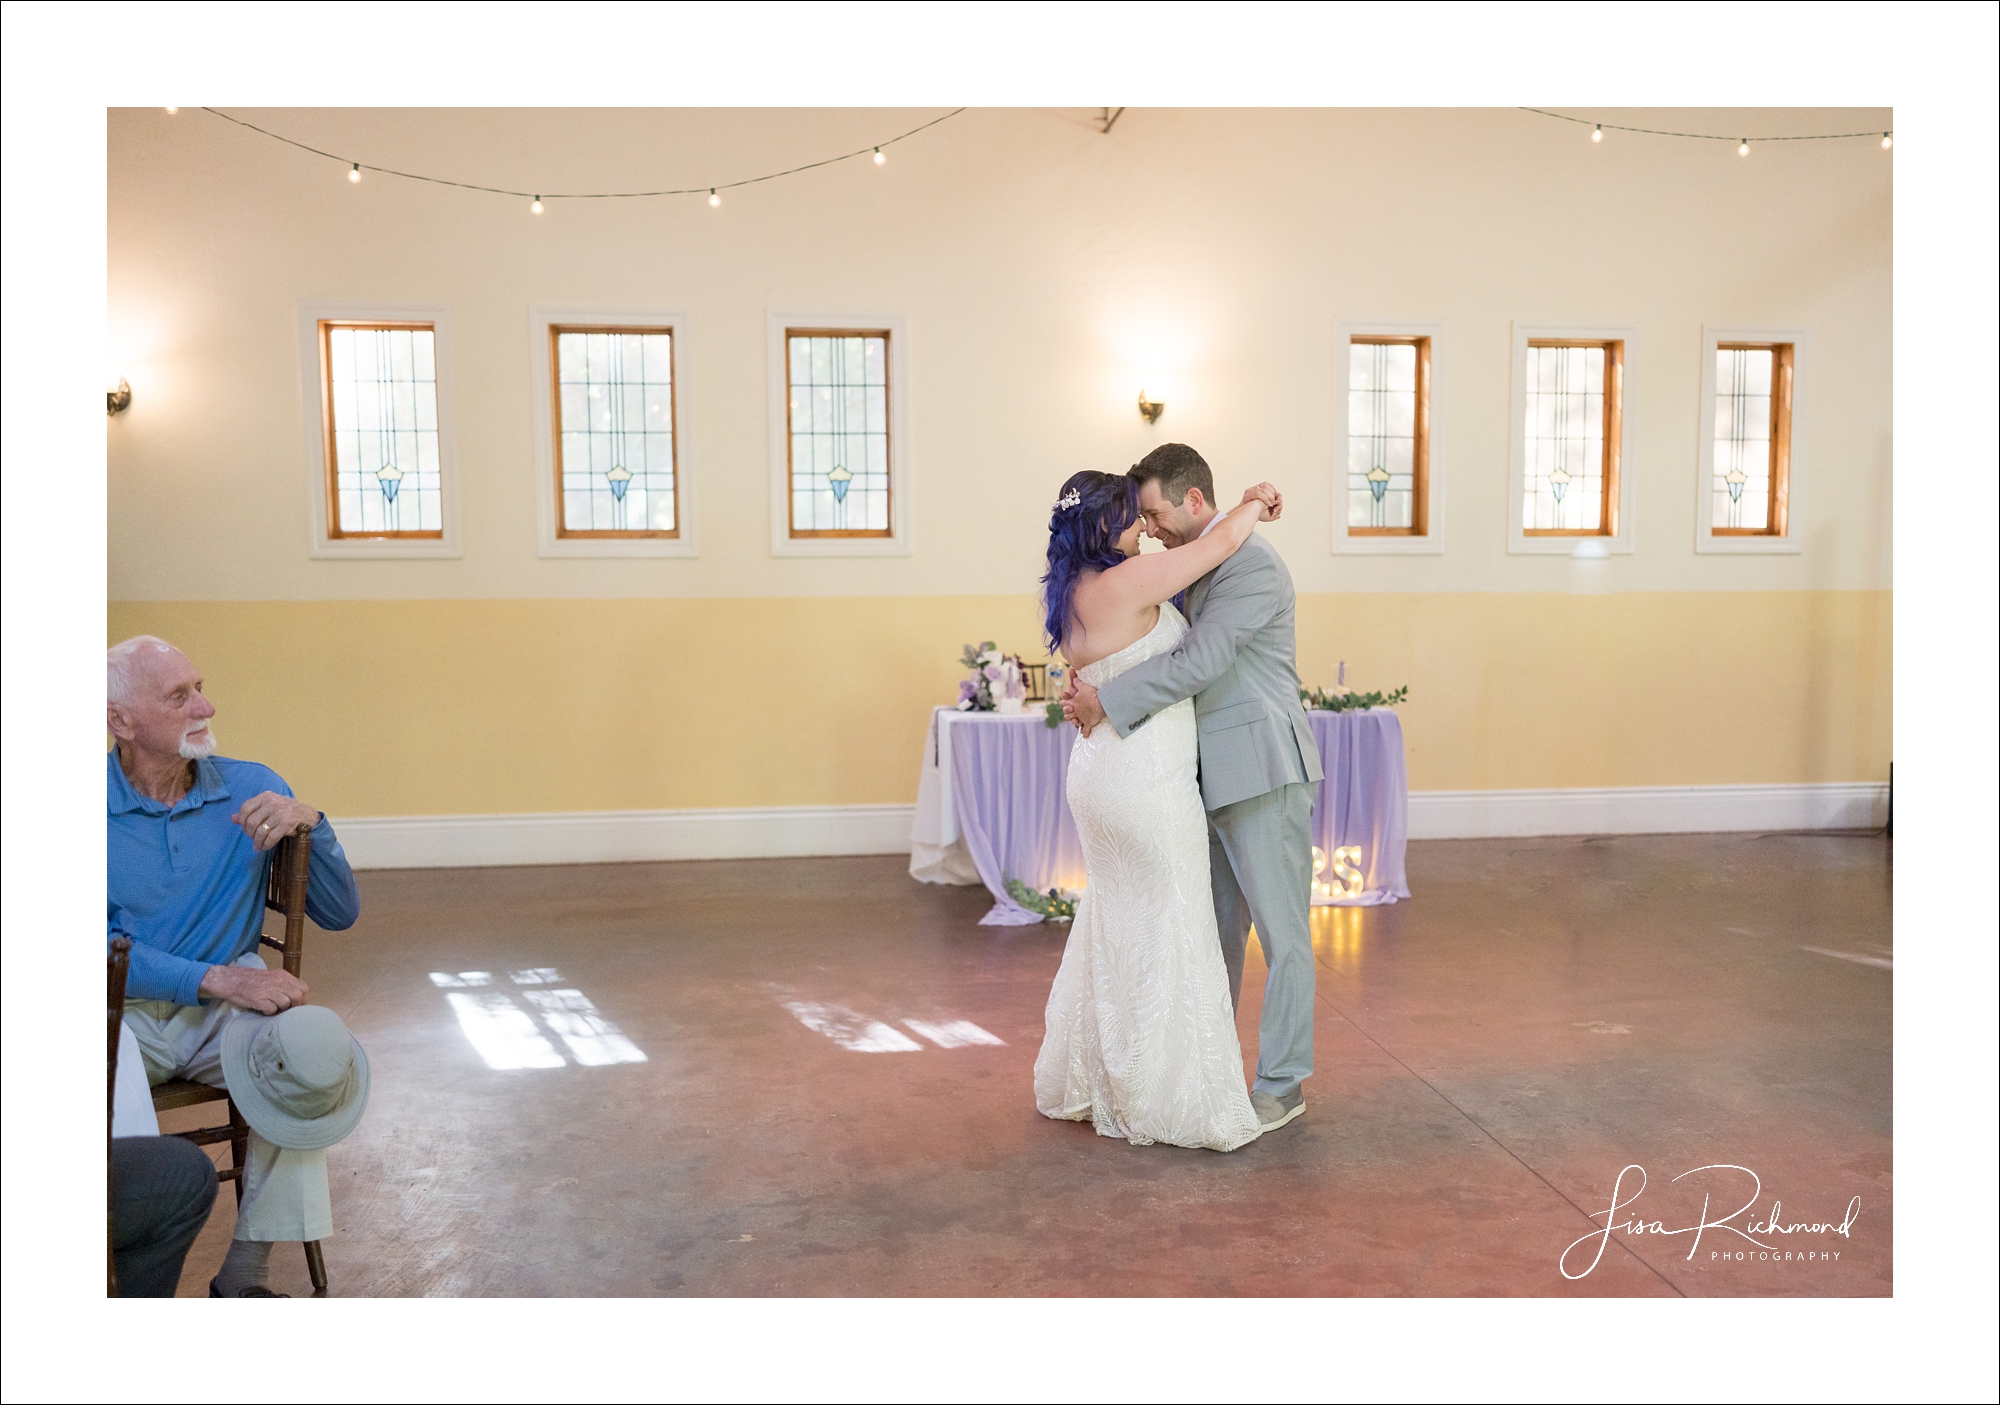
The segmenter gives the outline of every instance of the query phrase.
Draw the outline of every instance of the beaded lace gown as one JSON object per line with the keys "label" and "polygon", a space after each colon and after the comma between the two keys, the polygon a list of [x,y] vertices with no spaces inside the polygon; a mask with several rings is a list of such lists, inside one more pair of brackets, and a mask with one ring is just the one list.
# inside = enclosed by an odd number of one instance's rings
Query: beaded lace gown
{"label": "beaded lace gown", "polygon": [[[1173,704],[1122,740],[1107,724],[1075,742],[1066,791],[1085,857],[1087,880],[1047,1004],[1045,1039],[1034,1067],[1037,1108],[1050,1118],[1092,1121],[1099,1135],[1228,1151],[1256,1138],[1259,1126],[1249,1100],[1210,891],[1208,827],[1198,788],[1195,710],[1192,699]],[[1153,630],[1127,647],[1077,671],[1077,677],[1099,688],[1126,670],[1176,646],[1189,626],[1172,604],[1164,604]]]}

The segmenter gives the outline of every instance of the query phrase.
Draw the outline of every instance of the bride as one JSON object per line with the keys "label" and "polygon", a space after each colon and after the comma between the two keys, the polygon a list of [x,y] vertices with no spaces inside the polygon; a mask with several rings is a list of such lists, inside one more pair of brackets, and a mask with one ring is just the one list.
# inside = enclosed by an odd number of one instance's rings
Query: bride
{"label": "bride", "polygon": [[[1210,888],[1208,826],[1198,785],[1195,704],[1190,698],[1165,709],[1125,739],[1104,725],[1074,743],[1066,792],[1084,852],[1087,880],[1046,1009],[1046,1035],[1034,1068],[1037,1107],[1051,1119],[1092,1120],[1099,1135],[1228,1151],[1257,1138],[1260,1126],[1248,1095]],[[1078,678],[1096,687],[1177,645],[1189,627],[1172,599],[1242,547],[1259,521],[1272,519],[1279,495],[1261,483],[1199,539],[1172,550],[1141,556],[1137,486],[1126,476],[1085,470],[1068,479],[1052,514],[1044,590],[1047,634]]]}

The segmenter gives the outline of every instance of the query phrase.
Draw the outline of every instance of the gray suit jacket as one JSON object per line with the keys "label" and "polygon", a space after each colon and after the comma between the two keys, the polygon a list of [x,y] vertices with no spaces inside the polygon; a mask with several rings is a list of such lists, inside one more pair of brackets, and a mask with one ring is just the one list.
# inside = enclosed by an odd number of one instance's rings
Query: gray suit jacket
{"label": "gray suit jacket", "polygon": [[1192,586],[1187,597],[1191,627],[1177,648],[1139,664],[1104,685],[1098,696],[1107,718],[1122,738],[1163,709],[1188,697],[1195,698],[1202,800],[1210,812],[1299,781],[1316,783],[1324,778],[1316,745],[1301,704],[1295,662],[1295,592],[1288,572],[1272,546],[1254,534],[1238,551]]}

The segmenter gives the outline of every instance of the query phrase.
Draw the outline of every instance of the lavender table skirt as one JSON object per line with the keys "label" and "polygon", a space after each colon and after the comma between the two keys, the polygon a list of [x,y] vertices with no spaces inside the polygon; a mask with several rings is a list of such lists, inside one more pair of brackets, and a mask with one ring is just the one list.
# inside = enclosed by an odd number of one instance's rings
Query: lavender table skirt
{"label": "lavender table skirt", "polygon": [[[1069,726],[1050,729],[1039,714],[1012,717],[967,713],[936,707],[926,741],[912,836],[911,876],[927,882],[985,886],[996,900],[983,925],[1024,925],[1042,920],[1007,896],[1006,881],[1013,878],[1037,891],[1082,888],[1084,873],[1080,844],[1064,797],[1069,756],[1077,733]],[[1309,712],[1325,776],[1314,810],[1314,844],[1329,855],[1339,846],[1359,845],[1365,892],[1351,897],[1315,889],[1315,904],[1376,905],[1410,897],[1404,871],[1407,822],[1407,794],[1400,727],[1395,712],[1385,709],[1354,713]],[[1330,862],[1323,881],[1334,877]]]}
{"label": "lavender table skirt", "polygon": [[940,706],[934,710],[926,747],[912,840],[912,875],[924,881],[963,884],[982,883],[995,898],[995,907],[980,920],[986,925],[1024,925],[1042,921],[1040,915],[1021,907],[1006,892],[1007,879],[1014,879],[1041,893],[1053,888],[1080,889],[1085,882],[1081,848],[1065,798],[1068,761],[1077,733],[1071,726],[1048,727],[1040,710],[1017,717],[967,713]]}
{"label": "lavender table skirt", "polygon": [[[1330,859],[1315,885],[1314,905],[1373,906],[1410,898],[1405,869],[1408,800],[1403,742],[1398,715],[1389,708],[1350,712],[1309,711],[1307,715],[1320,752],[1324,777],[1316,801],[1313,820],[1314,844]],[[1332,860],[1336,848],[1359,846],[1363,892],[1348,897],[1335,879]]]}

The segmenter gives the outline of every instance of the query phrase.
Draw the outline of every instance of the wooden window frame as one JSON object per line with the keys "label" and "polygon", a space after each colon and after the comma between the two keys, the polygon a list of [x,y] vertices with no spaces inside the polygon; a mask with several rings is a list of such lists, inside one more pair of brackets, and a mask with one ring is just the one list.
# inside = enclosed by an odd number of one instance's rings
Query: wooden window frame
{"label": "wooden window frame", "polygon": [[[552,559],[696,557],[698,461],[693,422],[700,401],[692,388],[697,352],[685,313],[662,309],[535,305],[529,308],[528,343],[539,556]],[[562,520],[558,332],[669,334],[671,338],[675,527],[671,535],[652,529],[564,529]]]}
{"label": "wooden window frame", "polygon": [[895,510],[897,506],[894,476],[889,476],[886,512],[890,525],[882,529],[798,529],[793,515],[796,504],[792,455],[795,443],[791,418],[792,405],[790,373],[792,341],[799,338],[883,338],[885,460],[893,457],[897,445],[893,416],[898,394],[890,370],[894,338],[890,328],[786,327],[784,335],[784,360],[786,368],[785,426],[787,538],[792,541],[826,541],[848,539],[884,540],[894,536]]}
{"label": "wooden window frame", "polygon": [[[555,536],[560,541],[676,540],[682,535],[679,413],[680,357],[679,339],[671,325],[647,326],[599,323],[577,324],[552,322],[547,325],[548,379]],[[559,339],[564,334],[663,335],[669,338],[669,421],[674,529],[572,529],[564,524],[562,422]]]}
{"label": "wooden window frame", "polygon": [[[1694,515],[1694,549],[1703,554],[1796,554],[1800,548],[1798,540],[1798,376],[1806,351],[1806,334],[1797,328],[1741,328],[1737,326],[1703,326],[1702,333],[1702,404],[1700,408],[1700,451],[1696,456],[1696,511]],[[1714,526],[1714,494],[1716,487],[1716,353],[1724,350],[1776,350],[1772,370],[1770,461],[1770,507],[1765,526]]]}
{"label": "wooden window frame", "polygon": [[[451,308],[440,304],[365,305],[333,303],[298,305],[298,364],[300,377],[309,556],[315,559],[394,558],[456,558],[461,556]],[[332,327],[426,329],[433,334],[438,464],[440,478],[441,528],[424,532],[362,533],[340,531],[337,499],[337,443],[333,434],[330,335]]]}
{"label": "wooden window frame", "polygon": [[[1438,375],[1445,329],[1436,323],[1358,321],[1337,318],[1334,328],[1334,446],[1331,539],[1333,553],[1370,555],[1441,554],[1444,550],[1444,484],[1442,468],[1442,436],[1436,417]],[[1420,345],[1416,443],[1413,464],[1416,491],[1410,528],[1359,528],[1348,525],[1351,357],[1355,345],[1414,344]]]}
{"label": "wooden window frame", "polygon": [[1621,480],[1624,342],[1620,339],[1544,337],[1530,337],[1525,344],[1528,349],[1603,349],[1604,367],[1601,480],[1599,524],[1593,528],[1522,528],[1524,535],[1531,538],[1617,537]]}
{"label": "wooden window frame", "polygon": [[[1513,364],[1510,419],[1509,554],[1589,555],[1627,555],[1633,551],[1634,497],[1631,476],[1626,470],[1630,452],[1631,419],[1628,401],[1637,337],[1636,328],[1516,324],[1512,328]],[[1530,348],[1565,347],[1604,348],[1603,486],[1598,526],[1588,528],[1535,529],[1526,524],[1527,355]]]}
{"label": "wooden window frame", "polygon": [[[330,342],[333,330],[370,331],[424,331],[432,334],[434,375],[438,344],[436,323],[429,321],[326,318],[318,320],[322,432],[324,445],[323,474],[326,514],[326,535],[330,541],[443,541],[445,533],[442,525],[436,530],[346,531],[339,526],[337,437],[335,426]],[[440,462],[440,503],[442,507],[442,466]],[[439,426],[440,450],[443,435]]]}
{"label": "wooden window frame", "polygon": [[1410,345],[1416,350],[1412,475],[1412,525],[1408,527],[1347,527],[1348,535],[1358,537],[1422,537],[1428,535],[1430,381],[1431,339],[1426,335],[1357,334],[1349,336],[1349,346]]}
{"label": "wooden window frame", "polygon": [[[858,311],[849,315],[830,315],[823,312],[773,309],[767,311],[767,347],[770,402],[771,550],[774,556],[906,556],[912,553],[909,531],[911,506],[909,444],[909,336],[907,318],[901,313]],[[876,336],[884,338],[885,421],[888,476],[888,529],[845,529],[793,534],[790,344],[794,336]]]}

